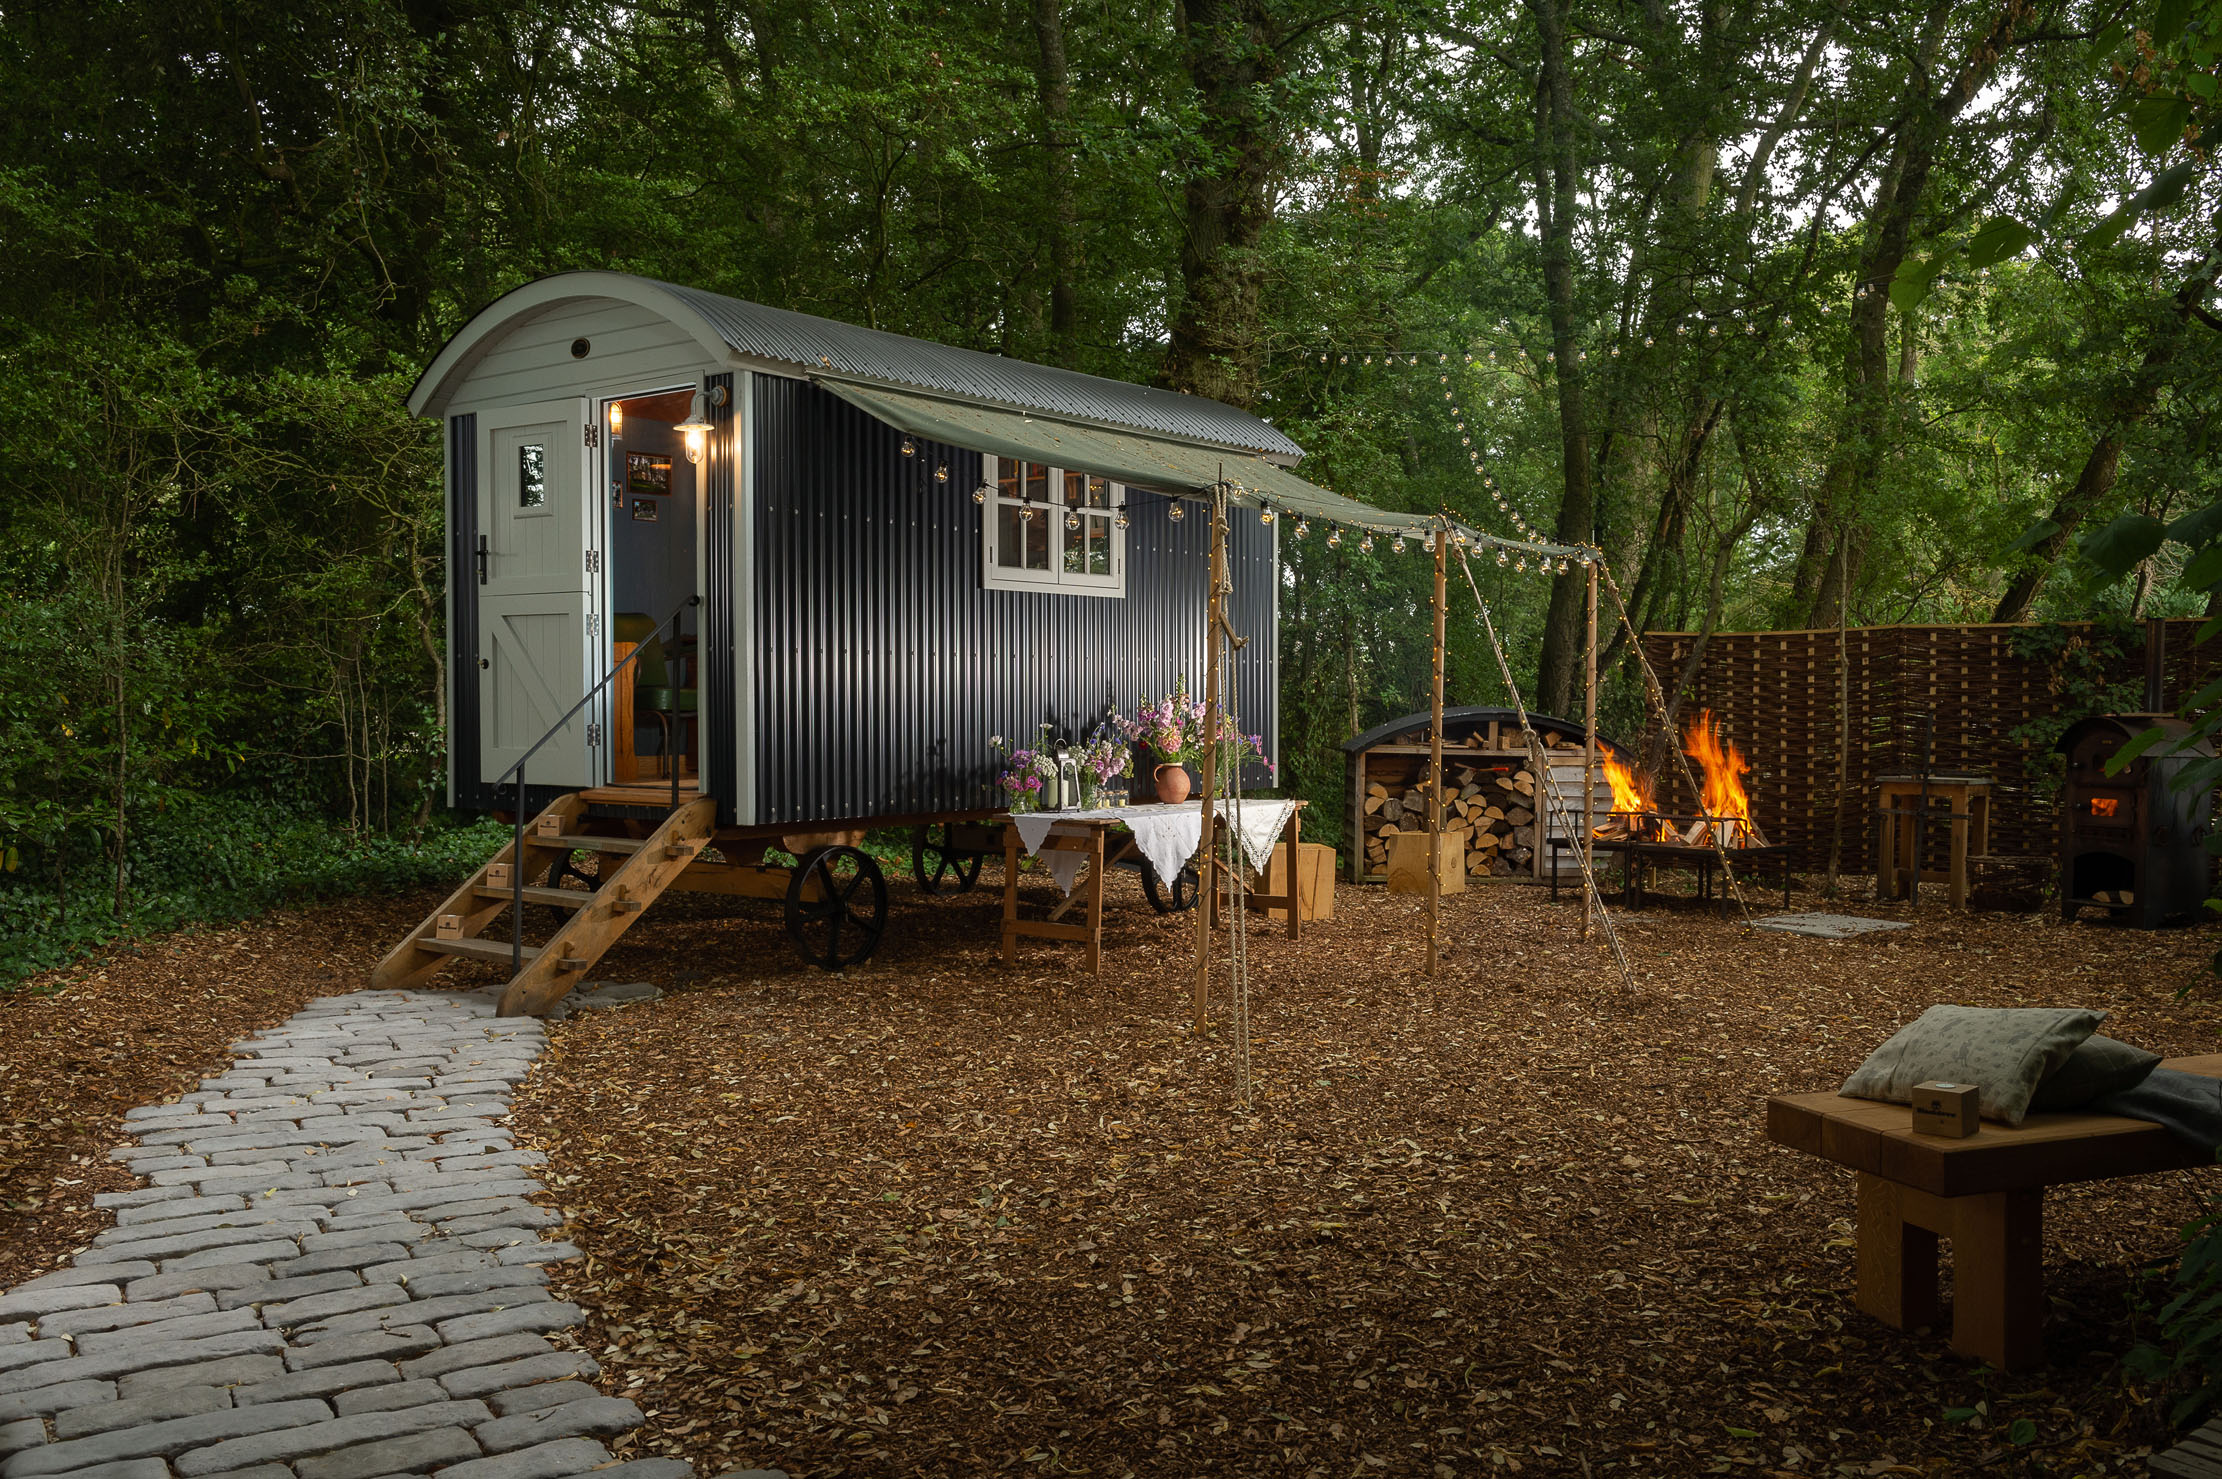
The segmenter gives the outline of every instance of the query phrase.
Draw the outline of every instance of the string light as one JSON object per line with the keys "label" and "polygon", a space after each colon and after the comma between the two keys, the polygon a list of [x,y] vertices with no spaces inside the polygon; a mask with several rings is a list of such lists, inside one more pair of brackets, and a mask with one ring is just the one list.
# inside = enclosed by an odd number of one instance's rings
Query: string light
{"label": "string light", "polygon": [[1400,533],[1392,539],[1391,552],[1400,555],[1404,553],[1406,546],[1405,541]]}
{"label": "string light", "polygon": [[1496,550],[1496,563],[1500,568],[1509,566],[1510,559],[1506,551],[1501,547]]}
{"label": "string light", "polygon": [[1359,546],[1361,552],[1370,554],[1374,546],[1372,537],[1369,532],[1361,538]]}
{"label": "string light", "polygon": [[915,455],[916,449],[913,439],[906,435],[903,439],[901,445],[901,452],[904,457],[911,457]]}
{"label": "string light", "polygon": [[1130,520],[1123,504],[1114,516],[1114,526],[1122,530],[1129,527]]}
{"label": "string light", "polygon": [[1328,548],[1338,550],[1343,540],[1339,526],[1331,530],[1326,542]]}
{"label": "string light", "polygon": [[948,467],[944,464],[937,466],[934,476],[936,482],[946,484],[949,479]]}
{"label": "string light", "polygon": [[1173,500],[1167,514],[1170,522],[1179,523],[1185,518],[1185,510],[1181,501]]}
{"label": "string light", "polygon": [[1068,531],[1076,531],[1080,528],[1081,520],[1077,513],[1068,512],[1065,519],[1065,526]]}
{"label": "string light", "polygon": [[1300,518],[1294,530],[1295,539],[1302,540],[1307,537],[1310,529],[1308,519]]}
{"label": "string light", "polygon": [[976,504],[984,505],[991,491],[989,485],[983,483],[972,491],[972,499]]}
{"label": "string light", "polygon": [[1269,526],[1273,524],[1275,517],[1274,511],[1269,507],[1261,507],[1259,516],[1260,524]]}

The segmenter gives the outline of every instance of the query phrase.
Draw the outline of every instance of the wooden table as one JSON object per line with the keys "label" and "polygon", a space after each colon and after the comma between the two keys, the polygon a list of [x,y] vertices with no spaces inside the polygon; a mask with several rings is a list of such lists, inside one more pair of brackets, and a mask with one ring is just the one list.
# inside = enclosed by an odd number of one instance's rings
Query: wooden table
{"label": "wooden table", "polygon": [[[1911,1108],[1822,1092],[1774,1096],[1768,1103],[1767,1136],[1776,1143],[1847,1166],[1857,1173],[1857,1306],[1898,1329],[1935,1324],[1938,1314],[1938,1239],[1952,1242],[1955,1292],[1951,1348],[2007,1371],[2043,1364],[2042,1205],[2046,1186],[2214,1164],[2214,1157],[2147,1121],[2090,1113],[2030,1114],[2018,1128],[1983,1121],[1977,1134],[1960,1140],[1920,1135],[1910,1129]],[[2222,1078],[2222,1054],[2166,1060],[2163,1067]]]}
{"label": "wooden table", "polygon": [[[1085,944],[1088,971],[1099,975],[1101,966],[1104,882],[1107,869],[1138,854],[1131,835],[1112,843],[1111,834],[1125,824],[1115,817],[1078,817],[1058,822],[1065,832],[1052,831],[1039,850],[1081,852],[1087,860],[1071,894],[1041,919],[1021,918],[1018,892],[1023,842],[1005,812],[1004,845],[1002,957],[1005,964],[1016,964],[1018,939],[1036,938]],[[1288,938],[1300,939],[1297,854],[1303,801],[1293,805],[1278,844],[1291,848],[1291,864],[1284,893],[1249,890],[1247,897],[1260,908],[1286,907]],[[1211,909],[1217,923],[1216,888],[1206,888],[1199,878],[1198,906]],[[1064,923],[1064,916],[1077,908],[1082,916],[1079,923]]]}
{"label": "wooden table", "polygon": [[[1989,852],[1990,775],[1930,772],[1878,775],[1878,898],[1887,899],[1918,897],[1917,882],[1946,882],[1951,907],[1964,907],[1968,894],[1968,857]],[[1945,870],[1921,869],[1920,846],[1928,823],[1942,821],[1950,826],[1948,865]],[[1931,815],[1932,803],[1946,802],[1946,811]]]}

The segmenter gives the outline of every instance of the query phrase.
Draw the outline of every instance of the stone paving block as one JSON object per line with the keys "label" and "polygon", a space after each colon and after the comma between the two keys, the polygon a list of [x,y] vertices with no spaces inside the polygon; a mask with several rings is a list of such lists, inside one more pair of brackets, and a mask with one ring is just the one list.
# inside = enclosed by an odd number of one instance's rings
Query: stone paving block
{"label": "stone paving block", "polygon": [[609,1462],[611,1455],[601,1443],[573,1437],[499,1455],[457,1464],[440,1471],[440,1479],[561,1479],[591,1470]]}
{"label": "stone paving block", "polygon": [[366,1282],[412,1281],[427,1274],[476,1271],[496,1267],[492,1256],[480,1250],[453,1247],[443,1240],[437,1244],[420,1245],[419,1255],[411,1260],[370,1266],[362,1271]]}
{"label": "stone paving block", "polygon": [[[214,1297],[204,1292],[184,1294],[168,1300],[122,1303],[119,1289],[111,1299],[96,1307],[68,1310],[42,1319],[40,1329],[44,1336],[74,1335],[90,1331],[111,1330],[135,1324],[146,1324],[179,1316],[208,1313],[217,1309]],[[114,1286],[79,1286],[96,1289]]]}
{"label": "stone paving block", "polygon": [[16,1321],[0,1326],[0,1345],[15,1345],[27,1343],[32,1339],[32,1327],[29,1321]]}
{"label": "stone paving block", "polygon": [[537,1267],[485,1267],[451,1272],[436,1271],[414,1274],[407,1279],[407,1287],[418,1299],[427,1300],[454,1295],[480,1294],[496,1290],[543,1286],[547,1279],[546,1271]]}
{"label": "stone paving block", "polygon": [[291,1271],[299,1265],[297,1261],[277,1266],[278,1277],[269,1278],[262,1283],[220,1293],[217,1297],[220,1307],[229,1308],[247,1304],[287,1301],[361,1286],[361,1278],[351,1271],[344,1270],[294,1278]]}
{"label": "stone paving block", "polygon": [[454,1346],[499,1335],[515,1335],[523,1330],[567,1330],[587,1317],[587,1311],[566,1301],[548,1300],[501,1310],[488,1310],[482,1315],[463,1315],[439,1323],[440,1339]]}
{"label": "stone paving block", "polygon": [[298,1430],[330,1419],[328,1405],[317,1400],[236,1409],[230,1408],[167,1421],[141,1424],[30,1450],[0,1464],[0,1479],[29,1479],[33,1476],[61,1474],[95,1465],[145,1457],[166,1457],[271,1436],[274,1430]]}
{"label": "stone paving block", "polygon": [[0,1320],[14,1320],[25,1317],[39,1318],[57,1313],[116,1303],[123,1298],[121,1289],[113,1283],[87,1283],[73,1285],[25,1289],[0,1297]]}
{"label": "stone paving block", "polygon": [[[403,1411],[362,1414],[231,1439],[183,1454],[172,1462],[176,1473],[187,1479],[265,1462],[286,1462],[346,1447],[443,1427],[474,1427],[492,1419],[481,1402],[445,1402]],[[0,1479],[17,1479],[1,1470]]]}
{"label": "stone paving block", "polygon": [[544,1338],[530,1333],[449,1346],[403,1362],[400,1370],[406,1379],[438,1377],[463,1369],[547,1354],[552,1348]]}
{"label": "stone paving block", "polygon": [[169,1479],[169,1471],[162,1459],[149,1457],[99,1464],[71,1471],[71,1479]]}
{"label": "stone paving block", "polygon": [[[399,1372],[390,1360],[367,1359],[293,1372],[235,1389],[233,1399],[241,1405],[315,1397],[329,1397],[363,1388],[399,1384]],[[431,1400],[445,1400],[444,1394],[437,1394]]]}
{"label": "stone paving block", "polygon": [[384,1385],[364,1387],[336,1394],[331,1400],[335,1411],[340,1416],[413,1407],[448,1400],[449,1394],[433,1380],[392,1381]]}
{"label": "stone paving block", "polygon": [[581,1250],[568,1241],[545,1241],[497,1250],[494,1255],[496,1262],[502,1265],[534,1265],[565,1261],[583,1256]]}
{"label": "stone paving block", "polygon": [[228,1388],[208,1385],[185,1385],[127,1400],[105,1401],[58,1411],[52,1419],[56,1438],[69,1440],[132,1425],[186,1417],[231,1407],[232,1395]]}
{"label": "stone paving block", "polygon": [[522,1203],[512,1207],[448,1219],[439,1224],[440,1233],[448,1238],[499,1227],[542,1228],[559,1225],[563,1220],[560,1214],[548,1208]]}
{"label": "stone paving block", "polygon": [[589,1383],[573,1380],[559,1380],[509,1389],[490,1394],[485,1399],[489,1407],[500,1417],[508,1417],[601,1395]]}
{"label": "stone paving block", "polygon": [[259,1202],[271,1200],[272,1192],[281,1195],[290,1192],[322,1190],[322,1182],[313,1172],[291,1171],[281,1174],[250,1174],[225,1168],[211,1168],[225,1173],[204,1178],[197,1183],[202,1190],[237,1192],[251,1197]]}
{"label": "stone paving block", "polygon": [[190,1191],[182,1188],[151,1187],[133,1191],[117,1193],[96,1193],[92,1199],[95,1207],[109,1209],[140,1206],[159,1201],[182,1199],[191,1196]]}
{"label": "stone paving block", "polygon": [[336,1207],[326,1221],[326,1231],[313,1236],[315,1241],[303,1240],[311,1250],[344,1245],[336,1240],[340,1234],[355,1235],[357,1241],[375,1241],[412,1243],[433,1235],[432,1227],[403,1213],[381,1212],[357,1214],[348,1209]]}
{"label": "stone paving block", "polygon": [[251,1330],[261,1323],[250,1309],[219,1311],[169,1320],[144,1326],[86,1334],[77,1338],[76,1345],[80,1355],[92,1355],[125,1350],[147,1343],[218,1336],[227,1332]]}
{"label": "stone paving block", "polygon": [[308,1324],[340,1315],[408,1302],[410,1296],[406,1290],[390,1285],[363,1286],[359,1285],[278,1303],[264,1303],[261,1308],[264,1323],[274,1328]]}
{"label": "stone paving block", "polygon": [[315,1251],[309,1251],[289,1269],[289,1274],[302,1276],[339,1270],[358,1270],[369,1265],[396,1260],[407,1256],[407,1249],[400,1243],[380,1242],[364,1242],[352,1246],[330,1247]]}
{"label": "stone paving block", "polygon": [[0,1398],[0,1422],[13,1421],[29,1416],[41,1416],[70,1409],[114,1400],[117,1394],[116,1383],[104,1380],[83,1380],[60,1384]]}
{"label": "stone paving block", "polygon": [[240,1263],[255,1263],[266,1264],[290,1260],[299,1256],[299,1247],[294,1241],[273,1241],[246,1244],[235,1244],[164,1260],[161,1266],[164,1272],[172,1272]]}
{"label": "stone paving block", "polygon": [[106,1284],[153,1274],[155,1270],[151,1263],[139,1262],[91,1269],[76,1267],[61,1269],[27,1280],[15,1288],[14,1293],[90,1284]]}
{"label": "stone paving block", "polygon": [[280,1210],[252,1206],[240,1210],[202,1214],[160,1223],[114,1228],[94,1238],[95,1247],[128,1249],[213,1230],[241,1230],[303,1220],[299,1214],[285,1215]]}
{"label": "stone paving block", "polygon": [[131,1373],[118,1378],[115,1384],[118,1397],[127,1399],[185,1384],[231,1386],[269,1379],[285,1372],[283,1362],[277,1356],[257,1353],[230,1357],[174,1368],[161,1368]]}
{"label": "stone paving block", "polygon": [[298,1346],[288,1350],[284,1358],[289,1369],[299,1371],[364,1359],[402,1361],[437,1349],[442,1343],[430,1328],[421,1325],[354,1333],[305,1347]]}
{"label": "stone paving block", "polygon": [[[72,1348],[69,1342],[56,1338],[0,1346],[0,1374],[12,1374],[25,1369],[45,1367],[71,1356]],[[5,1383],[0,1383],[0,1390],[7,1390]]]}
{"label": "stone paving block", "polygon": [[271,1269],[265,1265],[249,1263],[232,1263],[162,1274],[151,1273],[130,1283],[126,1292],[130,1301],[158,1300],[197,1290],[215,1292],[219,1308],[231,1307],[225,1300],[235,1291],[271,1281]]}
{"label": "stone paving block", "polygon": [[[131,1243],[123,1248],[95,1247],[77,1255],[81,1265],[150,1258],[164,1263],[202,1253],[286,1239],[296,1257],[299,1249],[289,1241],[317,1230],[312,1222],[269,1222],[250,1227],[216,1228]],[[260,1260],[240,1257],[217,1257],[213,1262]]]}
{"label": "stone paving block", "polygon": [[220,1212],[234,1212],[246,1210],[242,1197],[228,1196],[172,1198],[139,1206],[126,1206],[118,1210],[116,1220],[118,1227],[132,1226]]}
{"label": "stone paving block", "polygon": [[623,1397],[589,1397],[532,1412],[520,1412],[514,1417],[499,1417],[470,1431],[486,1452],[508,1452],[569,1437],[609,1437],[638,1428],[643,1420],[639,1408]]}
{"label": "stone paving block", "polygon": [[493,1393],[548,1382],[559,1382],[574,1378],[590,1378],[600,1373],[598,1364],[589,1354],[573,1351],[553,1351],[499,1364],[473,1367],[443,1374],[438,1380],[449,1395],[457,1398],[490,1397]]}
{"label": "stone paving block", "polygon": [[459,1427],[447,1427],[373,1442],[298,1461],[294,1466],[300,1479],[377,1479],[381,1476],[425,1473],[462,1461],[476,1459],[482,1451],[469,1432]]}
{"label": "stone paving block", "polygon": [[0,1460],[23,1450],[45,1444],[47,1440],[45,1423],[37,1417],[28,1417],[0,1425]]}
{"label": "stone paving block", "polygon": [[209,1479],[294,1479],[293,1472],[288,1466],[280,1464],[272,1464],[231,1471],[222,1475],[209,1476]]}

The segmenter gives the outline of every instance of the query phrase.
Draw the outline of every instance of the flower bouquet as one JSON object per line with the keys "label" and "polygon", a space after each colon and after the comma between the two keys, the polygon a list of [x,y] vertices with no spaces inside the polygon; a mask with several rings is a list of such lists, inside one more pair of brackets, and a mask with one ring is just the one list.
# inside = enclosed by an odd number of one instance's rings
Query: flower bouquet
{"label": "flower bouquet", "polygon": [[1054,782],[1057,774],[1057,761],[1043,750],[1024,748],[1011,750],[1002,736],[995,736],[990,739],[991,748],[1003,761],[1003,768],[996,781],[1008,810],[1015,814],[1037,810],[1046,783]]}

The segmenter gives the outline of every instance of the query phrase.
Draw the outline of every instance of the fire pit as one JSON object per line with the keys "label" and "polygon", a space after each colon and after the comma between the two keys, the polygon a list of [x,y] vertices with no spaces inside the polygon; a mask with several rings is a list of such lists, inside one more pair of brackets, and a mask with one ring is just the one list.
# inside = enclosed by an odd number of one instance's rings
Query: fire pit
{"label": "fire pit", "polygon": [[[1726,856],[1734,868],[1773,869],[1779,873],[1787,907],[1791,885],[1791,847],[1769,843],[1753,815],[1743,778],[1751,772],[1748,760],[1726,736],[1710,711],[1701,710],[1684,733],[1684,747],[1700,774],[1700,811],[1693,815],[1669,815],[1658,810],[1650,778],[1615,752],[1604,756],[1604,773],[1613,791],[1613,809],[1592,833],[1593,852],[1619,854],[1622,860],[1622,902],[1629,907],[1642,907],[1649,870],[1655,866],[1687,867],[1696,873],[1698,899],[1711,902],[1716,896],[1712,881]],[[1579,845],[1574,839],[1554,838],[1550,847],[1561,852]],[[1722,889],[1717,897],[1724,912],[1731,894]]]}

